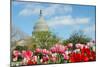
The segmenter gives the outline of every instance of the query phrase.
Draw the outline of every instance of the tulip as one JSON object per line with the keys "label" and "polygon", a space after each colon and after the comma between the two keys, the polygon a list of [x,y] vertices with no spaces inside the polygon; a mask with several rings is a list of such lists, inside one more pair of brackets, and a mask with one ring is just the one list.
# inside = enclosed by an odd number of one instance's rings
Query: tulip
{"label": "tulip", "polygon": [[65,46],[65,50],[68,50],[68,48],[69,47]]}
{"label": "tulip", "polygon": [[84,62],[90,61],[89,60],[89,58],[88,57],[84,57]]}
{"label": "tulip", "polygon": [[43,63],[43,59],[40,59],[40,62]]}
{"label": "tulip", "polygon": [[92,49],[95,53],[96,50],[96,46],[93,46]]}
{"label": "tulip", "polygon": [[28,59],[28,60],[32,57],[33,53],[32,51],[28,50],[26,51],[22,51],[22,55],[23,57]]}
{"label": "tulip", "polygon": [[54,52],[60,53],[64,53],[66,49],[63,45],[56,44],[52,49],[51,47],[51,52],[56,53]]}
{"label": "tulip", "polygon": [[47,56],[43,56],[43,62],[50,60],[49,59],[49,57]]}
{"label": "tulip", "polygon": [[17,57],[21,54],[18,50],[14,50],[13,53],[13,55]]}
{"label": "tulip", "polygon": [[53,53],[57,52],[56,51],[56,48],[54,47],[53,47],[49,50]]}
{"label": "tulip", "polygon": [[62,54],[65,60],[68,60],[69,58],[69,56],[65,54]]}
{"label": "tulip", "polygon": [[80,49],[75,49],[74,51],[75,53],[80,52]]}
{"label": "tulip", "polygon": [[26,65],[28,61],[26,58],[24,58],[21,63],[22,65]]}
{"label": "tulip", "polygon": [[96,56],[95,47],[96,49],[95,45],[90,42],[86,43],[88,44],[83,44],[77,43],[76,46],[75,44],[76,48],[75,50],[68,50],[73,47],[73,45],[74,44],[70,43],[66,46],[64,46],[61,44],[55,44],[55,46],[51,47],[50,50],[44,49],[36,48],[34,52],[34,56],[33,53],[33,52],[29,50],[24,50],[21,52],[17,51],[19,50],[14,50],[12,54],[12,60],[16,62],[17,61],[21,58],[21,65],[26,65],[41,64],[45,64],[49,63],[50,60],[50,63],[56,63],[60,62],[59,60],[61,60],[61,62],[66,61],[73,62],[81,62],[94,61],[96,60]]}
{"label": "tulip", "polygon": [[57,61],[57,57],[53,56],[49,59],[54,63]]}
{"label": "tulip", "polygon": [[32,62],[33,61],[37,62],[37,58],[39,58],[37,56],[33,56],[32,58]]}
{"label": "tulip", "polygon": [[74,44],[70,43],[66,45],[69,47],[67,48],[72,48],[74,46],[72,45]]}
{"label": "tulip", "polygon": [[52,56],[57,56],[57,53],[52,53]]}
{"label": "tulip", "polygon": [[83,49],[83,48],[85,44],[81,44],[79,43],[75,45],[77,47],[75,48]]}
{"label": "tulip", "polygon": [[47,49],[43,49],[42,52],[44,54],[49,54],[50,53]]}
{"label": "tulip", "polygon": [[35,52],[38,53],[42,52],[43,51],[39,48],[36,48]]}
{"label": "tulip", "polygon": [[93,42],[89,42],[88,41],[87,46],[92,47],[96,44]]}
{"label": "tulip", "polygon": [[32,65],[33,63],[32,59],[31,61],[30,59],[27,63],[27,65]]}
{"label": "tulip", "polygon": [[14,57],[13,60],[13,61],[17,61],[18,59],[18,57]]}

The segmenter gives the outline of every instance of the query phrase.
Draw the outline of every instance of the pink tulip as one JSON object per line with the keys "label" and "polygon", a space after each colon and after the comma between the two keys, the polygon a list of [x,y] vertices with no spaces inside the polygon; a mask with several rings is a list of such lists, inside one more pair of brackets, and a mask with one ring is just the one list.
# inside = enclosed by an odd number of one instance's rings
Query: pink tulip
{"label": "pink tulip", "polygon": [[39,48],[38,48],[34,51],[37,53],[41,53],[43,51]]}
{"label": "pink tulip", "polygon": [[64,53],[65,51],[65,49],[63,48],[59,48],[58,53]]}
{"label": "pink tulip", "polygon": [[17,55],[16,57],[13,58],[13,61],[17,61],[18,59]]}
{"label": "pink tulip", "polygon": [[43,56],[43,62],[50,60],[49,59],[49,57],[47,56]]}
{"label": "pink tulip", "polygon": [[68,48],[72,48],[73,46],[73,44],[71,43],[69,43],[67,44]]}
{"label": "pink tulip", "polygon": [[16,57],[17,59],[20,54],[21,54],[18,50],[14,50],[13,53],[14,59]]}
{"label": "pink tulip", "polygon": [[86,45],[83,47],[88,48],[90,47]]}
{"label": "pink tulip", "polygon": [[65,51],[65,47],[62,45],[57,45],[56,49],[58,53],[64,53]]}
{"label": "pink tulip", "polygon": [[83,48],[85,44],[81,44],[79,43],[75,45],[76,47],[77,48],[82,49]]}
{"label": "pink tulip", "polygon": [[65,50],[68,50],[68,48],[69,47],[65,46]]}
{"label": "pink tulip", "polygon": [[53,56],[50,58],[51,61],[55,63],[57,61],[57,57]]}
{"label": "pink tulip", "polygon": [[44,48],[42,51],[43,54],[46,54],[47,52],[46,48],[45,50]]}
{"label": "pink tulip", "polygon": [[68,60],[69,58],[70,57],[66,54],[62,54],[65,60]]}
{"label": "pink tulip", "polygon": [[40,62],[43,63],[43,59],[40,59]]}
{"label": "pink tulip", "polygon": [[23,57],[28,59],[28,60],[32,57],[33,53],[32,51],[28,50],[26,51],[22,51],[22,55]]}
{"label": "pink tulip", "polygon": [[44,54],[49,54],[51,52],[46,49],[43,49],[42,52]]}
{"label": "pink tulip", "polygon": [[95,45],[96,44],[92,42],[88,42],[87,45],[87,46],[91,47]]}
{"label": "pink tulip", "polygon": [[64,53],[66,49],[63,45],[57,44],[55,46],[50,49],[52,53]]}
{"label": "pink tulip", "polygon": [[75,45],[77,49],[78,48],[81,48],[81,44],[79,43]]}
{"label": "pink tulip", "polygon": [[54,47],[53,47],[49,50],[53,53],[57,52],[56,51],[56,48]]}
{"label": "pink tulip", "polygon": [[32,59],[33,61],[37,62],[37,58],[39,58],[37,56],[33,56]]}

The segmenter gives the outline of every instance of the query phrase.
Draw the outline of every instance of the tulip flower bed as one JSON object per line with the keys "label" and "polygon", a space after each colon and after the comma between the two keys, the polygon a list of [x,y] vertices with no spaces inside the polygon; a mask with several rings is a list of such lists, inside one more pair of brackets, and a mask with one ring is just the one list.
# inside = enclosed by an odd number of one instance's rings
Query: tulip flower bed
{"label": "tulip flower bed", "polygon": [[76,44],[76,47],[73,51],[73,45],[74,44],[70,43],[65,46],[64,46],[61,44],[56,44],[55,46],[51,47],[51,48],[50,50],[37,48],[33,51],[27,50],[17,51],[19,50],[13,50],[12,55],[12,60],[11,64],[12,66],[19,65],[30,65],[45,64],[54,64],[65,63],[69,63],[82,62],[95,61],[96,59],[95,44],[95,43],[90,42],[86,44]]}

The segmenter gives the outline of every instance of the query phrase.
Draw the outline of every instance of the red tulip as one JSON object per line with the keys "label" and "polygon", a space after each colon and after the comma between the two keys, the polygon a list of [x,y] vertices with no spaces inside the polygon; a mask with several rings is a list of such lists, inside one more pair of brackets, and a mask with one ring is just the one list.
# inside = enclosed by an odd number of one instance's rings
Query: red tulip
{"label": "red tulip", "polygon": [[37,64],[37,62],[30,60],[27,62],[27,65],[30,65]]}
{"label": "red tulip", "polygon": [[89,60],[89,58],[88,57],[84,57],[84,62],[90,61]]}
{"label": "red tulip", "polygon": [[27,63],[28,65],[32,65],[33,63],[32,59],[31,61],[30,59]]}

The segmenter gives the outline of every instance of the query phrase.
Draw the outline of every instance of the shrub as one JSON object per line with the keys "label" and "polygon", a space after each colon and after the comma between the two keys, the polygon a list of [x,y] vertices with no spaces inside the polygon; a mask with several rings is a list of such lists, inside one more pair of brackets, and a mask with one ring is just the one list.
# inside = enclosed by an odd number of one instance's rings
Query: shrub
{"label": "shrub", "polygon": [[69,38],[69,39],[63,41],[64,46],[65,45],[69,43],[73,43],[73,48],[75,48],[75,44],[79,43],[83,44],[87,44],[85,43],[90,42],[91,39],[87,36],[81,31],[77,32],[76,32],[72,34]]}

